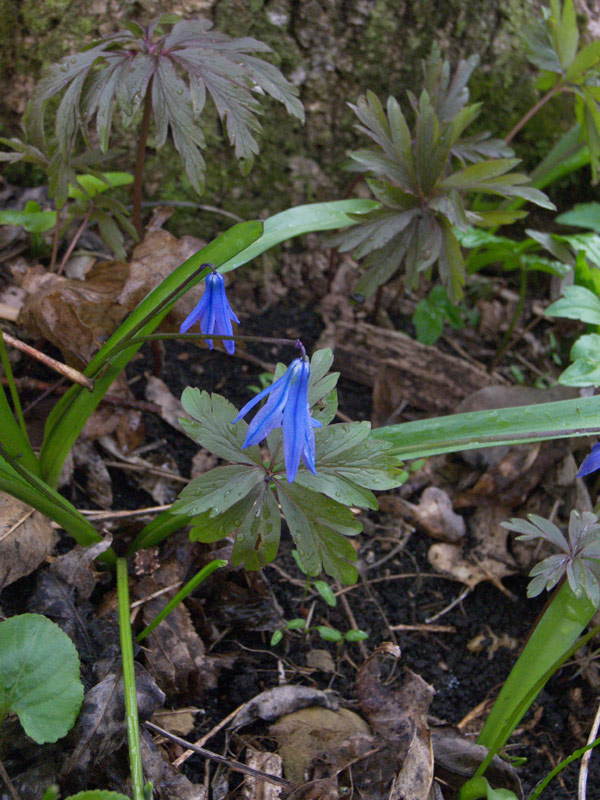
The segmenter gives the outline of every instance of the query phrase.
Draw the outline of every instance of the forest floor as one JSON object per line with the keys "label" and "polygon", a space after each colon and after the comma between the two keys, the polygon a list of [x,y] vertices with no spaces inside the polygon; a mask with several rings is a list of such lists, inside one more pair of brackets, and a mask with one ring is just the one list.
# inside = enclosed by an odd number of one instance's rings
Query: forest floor
{"label": "forest floor", "polygon": [[[456,726],[463,737],[474,737],[543,607],[544,598],[526,599],[527,572],[545,553],[518,542],[499,523],[534,511],[565,525],[571,508],[589,508],[593,480],[586,485],[574,476],[589,441],[555,442],[430,458],[415,467],[403,487],[380,495],[380,510],[359,513],[364,530],[355,540],[360,581],[348,588],[329,581],[338,603],[331,607],[309,586],[292,557],[292,541],[284,534],[277,560],[257,574],[230,566],[218,571],[136,650],[142,718],[232,760],[272,774],[278,770],[277,753],[283,758],[283,778],[295,783],[313,780],[311,797],[336,796],[327,778],[339,772],[338,794],[349,785],[358,796],[381,797],[381,784],[366,774],[348,743],[370,733],[364,719],[340,717],[338,709],[351,709],[380,731],[381,724],[356,687],[374,669],[370,655],[387,642],[378,659],[388,673],[382,690],[397,701],[408,667],[436,691],[429,709],[430,726]],[[501,276],[480,277],[472,286],[468,303],[479,312],[467,327],[446,332],[433,348],[415,344],[411,315],[419,297],[403,296],[398,285],[386,288],[374,318],[372,302],[362,305],[349,300],[355,267],[310,238],[231,276],[229,295],[244,334],[301,338],[308,352],[322,346],[333,347],[338,372],[339,420],[370,420],[379,425],[466,410],[525,404],[567,396],[553,386],[573,328],[545,319],[534,285],[508,346],[496,357],[518,298],[511,284]],[[141,527],[191,479],[218,463],[178,429],[180,392],[189,385],[221,394],[240,407],[279,360],[288,362],[294,351],[261,344],[238,345],[233,357],[180,341],[142,350],[86,428],[64,475],[61,491],[89,515],[120,553]],[[21,799],[40,797],[48,784],[58,782],[63,796],[89,787],[128,791],[127,745],[119,709],[119,638],[113,575],[91,566],[82,554],[70,579],[60,565],[75,543],[61,532],[51,531],[45,549],[23,558],[35,534],[26,524],[8,532],[8,498],[0,518],[1,611],[6,617],[29,610],[49,616],[73,637],[80,654],[87,697],[84,712],[70,735],[54,745],[35,746],[10,719],[0,742],[0,757]],[[596,712],[600,673],[593,642],[550,680],[510,740],[505,754],[524,761],[516,767],[525,794],[560,761],[585,743]],[[18,322],[5,315],[4,329],[59,358],[85,359],[84,347],[65,318],[52,328],[46,315],[49,302],[64,310],[79,276],[75,267],[59,280],[19,256],[1,265],[0,306],[21,310]],[[144,772],[162,798],[252,798],[287,790],[251,777],[144,729]],[[232,543],[198,544],[183,532],[136,556],[130,570],[133,627],[138,631],[205,562],[229,555]],[[88,311],[79,294],[77,307],[97,340],[105,334],[98,296],[129,311],[122,299],[134,278],[142,285],[181,262],[195,247],[157,229],[132,259],[139,271],[116,263],[86,273]],[[34,440],[59,391],[52,372],[16,353],[14,367]],[[543,796],[566,800],[577,797],[578,761],[563,771]],[[343,632],[357,628],[369,634],[363,642],[328,643],[315,630],[320,624]],[[310,621],[311,632],[286,631],[278,645],[270,646],[272,633],[299,616]],[[600,799],[600,765],[592,755],[586,797]],[[321,710],[312,717],[284,717],[307,705]],[[292,687],[284,697],[269,691],[282,686]],[[15,546],[23,563],[14,565]],[[443,798],[453,793],[442,783]],[[172,330],[187,311],[172,320]]]}

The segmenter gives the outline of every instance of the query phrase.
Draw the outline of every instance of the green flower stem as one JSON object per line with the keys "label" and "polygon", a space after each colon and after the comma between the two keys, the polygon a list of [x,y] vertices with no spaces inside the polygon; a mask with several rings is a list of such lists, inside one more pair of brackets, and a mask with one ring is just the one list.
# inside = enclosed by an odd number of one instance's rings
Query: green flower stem
{"label": "green flower stem", "polygon": [[[577,597],[566,580],[555,594],[506,680],[478,738],[478,743],[488,748],[494,754],[504,745],[537,694],[537,690],[526,703],[528,696],[543,679],[540,688],[556,669],[594,615],[596,609],[586,596]],[[484,769],[483,764],[478,773]]]}
{"label": "green flower stem", "polygon": [[258,336],[236,335],[204,334],[161,333],[157,334],[151,334],[144,336],[134,337],[119,345],[115,346],[113,353],[115,355],[130,346],[137,345],[142,345],[149,342],[177,340],[178,341],[202,341],[208,339],[222,341],[234,341],[255,342],[271,344],[296,346],[299,340],[294,339]]}
{"label": "green flower stem", "polygon": [[19,396],[15,382],[2,330],[0,332],[0,358],[8,383],[14,408],[20,428],[24,438],[29,442],[29,439],[23,414]]}
{"label": "green flower stem", "polygon": [[144,787],[142,766],[138,712],[133,652],[133,644],[130,620],[130,609],[128,583],[127,563],[124,558],[118,558],[116,563],[117,571],[118,612],[123,675],[126,718],[133,800],[144,800]]}
{"label": "green flower stem", "polygon": [[189,581],[185,584],[148,625],[145,629],[140,632],[136,637],[136,642],[141,642],[186,598],[208,577],[217,569],[226,566],[228,562],[222,559],[217,559],[207,565],[202,569]]}
{"label": "green flower stem", "polygon": [[594,748],[600,744],[600,738],[596,738],[593,742],[575,751],[562,761],[538,784],[530,795],[528,800],[537,800],[544,789],[566,766],[582,757],[586,752]]}

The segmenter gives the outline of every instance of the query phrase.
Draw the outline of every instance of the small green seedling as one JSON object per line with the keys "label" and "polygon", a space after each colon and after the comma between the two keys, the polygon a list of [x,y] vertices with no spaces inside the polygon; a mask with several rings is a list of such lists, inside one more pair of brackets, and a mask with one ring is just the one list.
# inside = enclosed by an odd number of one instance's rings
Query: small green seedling
{"label": "small green seedling", "polygon": [[[323,640],[336,643],[364,641],[369,636],[364,630],[352,629],[343,633],[337,629],[323,625],[311,627],[306,627],[306,620],[300,617],[288,621],[283,628],[273,632],[270,642],[271,646],[275,646],[283,640],[284,631],[303,631],[305,634],[315,630]],[[330,607],[337,607],[337,601],[335,594],[328,583],[322,580],[314,580],[310,579],[297,551],[293,549],[292,555],[298,567],[307,577],[305,589],[305,597],[311,586]]]}

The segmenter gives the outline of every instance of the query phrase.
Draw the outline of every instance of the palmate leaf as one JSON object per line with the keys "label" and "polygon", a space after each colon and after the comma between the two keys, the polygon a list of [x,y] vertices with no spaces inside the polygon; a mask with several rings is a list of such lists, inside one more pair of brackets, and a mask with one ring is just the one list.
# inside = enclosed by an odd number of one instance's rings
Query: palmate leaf
{"label": "palmate leaf", "polygon": [[[480,111],[480,104],[468,105],[467,82],[477,62],[476,58],[461,63],[452,79],[449,64],[435,52],[426,65],[424,87],[418,97],[407,93],[414,112],[414,125],[411,131],[397,101],[389,97],[386,109],[371,91],[351,106],[359,119],[358,130],[370,137],[380,149],[362,149],[349,154],[355,164],[350,169],[361,169],[367,173],[367,182],[382,207],[358,220],[358,225],[329,240],[343,251],[352,251],[357,260],[363,258],[366,269],[354,291],[367,297],[404,266],[406,289],[415,289],[422,278],[430,279],[435,264],[452,303],[460,299],[465,281],[465,268],[460,246],[452,230],[453,226],[465,231],[471,225],[491,226],[514,221],[523,214],[518,211],[473,212],[467,207],[465,195],[472,192],[527,200],[545,208],[555,208],[540,190],[529,185],[529,177],[511,171],[519,162],[504,143],[481,134],[466,140],[463,135]],[[457,169],[457,159],[463,166]]]}
{"label": "palmate leaf", "polygon": [[219,457],[229,461],[261,466],[262,462],[258,446],[242,447],[249,426],[243,419],[234,425],[230,424],[239,411],[226,399],[218,394],[210,394],[197,388],[187,387],[182,394],[181,402],[186,412],[191,416],[193,420],[181,419],[180,423],[188,436],[205,448]]}
{"label": "palmate leaf", "polygon": [[349,562],[357,559],[356,552],[345,536],[358,534],[362,529],[362,525],[356,521],[348,508],[328,498],[295,484],[286,484],[277,486],[277,496],[288,527],[296,545],[300,559],[308,575],[317,576],[323,568],[328,574],[346,584],[355,583],[358,575],[356,568]]}
{"label": "palmate leaf", "polygon": [[[119,108],[125,127],[131,123],[146,98],[150,99],[156,128],[155,147],[163,147],[170,133],[192,186],[200,193],[203,188],[205,163],[201,152],[206,143],[199,117],[204,108],[207,94],[213,101],[238,159],[248,166],[260,148],[256,136],[261,129],[258,119],[261,109],[259,90],[284,104],[289,113],[303,120],[304,114],[297,90],[276,67],[254,55],[271,51],[263,42],[247,37],[236,39],[211,30],[212,23],[206,20],[173,22],[174,16],[163,16],[146,27],[133,22],[127,29],[108,36],[90,48],[51,66],[38,85],[24,119],[26,134],[33,145],[43,152],[48,150],[44,129],[44,114],[48,99],[63,94],[56,116],[56,136],[62,160],[67,162],[79,135],[88,143],[88,130],[94,119],[101,150],[107,151],[112,130],[114,108]],[[171,31],[161,37],[159,31],[171,25]],[[57,176],[54,182],[62,188],[63,184]]]}

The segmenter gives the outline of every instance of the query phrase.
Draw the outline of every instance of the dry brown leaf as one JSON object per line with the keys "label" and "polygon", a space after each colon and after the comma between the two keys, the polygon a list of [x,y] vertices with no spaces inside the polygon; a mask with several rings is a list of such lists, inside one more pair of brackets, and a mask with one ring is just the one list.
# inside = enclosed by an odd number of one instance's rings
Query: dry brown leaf
{"label": "dry brown leaf", "polygon": [[305,686],[283,685],[266,690],[248,701],[230,723],[230,728],[238,728],[260,719],[271,722],[285,715],[306,707],[319,705],[331,710],[337,710],[339,706],[337,694],[332,691],[324,691]]}
{"label": "dry brown leaf", "polygon": [[[215,687],[220,663],[216,657],[207,656],[203,642],[196,632],[187,608],[181,604],[144,640],[146,665],[160,687],[170,696],[191,693],[197,698],[205,690]],[[143,606],[143,624],[148,625],[164,607],[186,578],[187,565],[177,557],[163,559],[160,570],[138,581],[132,594],[139,600],[149,598],[160,590],[170,586],[176,586],[170,592],[146,601]]]}
{"label": "dry brown leaf", "polygon": [[408,520],[434,538],[450,542],[455,542],[464,538],[466,531],[465,519],[453,510],[452,502],[448,494],[443,490],[434,486],[429,486],[423,491],[418,504],[413,504],[396,495],[382,497],[380,501],[380,510]]}
{"label": "dry brown leaf", "polygon": [[28,296],[24,303],[19,316],[19,323],[34,335],[42,337],[56,346],[61,350],[67,363],[80,369],[85,367],[100,344],[100,337],[111,335],[130,309],[114,302],[125,281],[130,267],[124,262],[98,262],[88,273],[85,281],[71,279],[49,273],[39,288]]}
{"label": "dry brown leaf", "polygon": [[312,778],[312,769],[316,761],[326,761],[331,764],[337,761],[335,754],[351,737],[358,735],[370,736],[369,726],[359,715],[347,709],[332,710],[320,707],[308,707],[283,716],[268,730],[278,740],[278,751],[283,763],[284,777],[293,782],[303,782]]}
{"label": "dry brown leaf", "polygon": [[184,737],[192,731],[195,725],[195,715],[202,710],[194,707],[175,709],[163,709],[155,713],[152,718],[152,722],[171,733],[179,736]]}
{"label": "dry brown leaf", "polygon": [[506,592],[499,580],[518,571],[514,559],[507,549],[509,533],[499,524],[509,518],[510,510],[501,506],[483,506],[476,511],[471,522],[474,543],[466,553],[461,545],[445,543],[434,544],[429,548],[428,558],[433,568],[458,580],[471,588],[484,581],[490,581]]}
{"label": "dry brown leaf", "polygon": [[407,754],[399,773],[394,780],[389,795],[389,800],[428,800],[432,787],[434,772],[434,764],[430,733],[427,727],[416,727]]}
{"label": "dry brown leaf", "polygon": [[[488,753],[487,749],[462,735],[456,728],[444,725],[431,727],[431,736],[434,755],[436,776],[440,778],[456,790],[475,772]],[[485,774],[493,788],[502,788],[514,791],[518,798],[524,797],[519,778],[514,767],[510,763],[495,755]]]}
{"label": "dry brown leaf", "polygon": [[113,501],[112,485],[110,475],[99,453],[91,442],[80,438],[74,445],[71,451],[73,455],[74,463],[77,468],[85,472],[85,488],[89,499],[102,509],[111,509]]}
{"label": "dry brown leaf", "polygon": [[171,392],[166,384],[159,378],[150,374],[147,378],[146,391],[146,397],[148,401],[160,406],[160,415],[163,420],[180,432],[185,432],[179,421],[181,417],[187,417],[186,413],[180,401]]}
{"label": "dry brown leaf", "polygon": [[[282,787],[268,781],[262,781],[248,774],[243,783],[241,793],[242,800],[276,800],[281,796]],[[246,765],[258,771],[277,776],[282,778],[282,758],[276,753],[259,751],[249,746],[246,749]]]}
{"label": "dry brown leaf", "polygon": [[17,499],[0,491],[0,589],[34,571],[52,551],[58,537],[49,520],[39,512]]}
{"label": "dry brown leaf", "polygon": [[[115,434],[121,452],[129,453],[136,449],[145,439],[145,429],[142,411],[125,405],[121,406],[106,403],[99,406],[86,422],[81,435],[85,439],[94,441],[110,434]],[[124,374],[120,374],[111,386],[110,393],[111,398],[122,398],[126,401],[134,401],[133,395],[127,384]]]}
{"label": "dry brown leaf", "polygon": [[564,440],[535,443],[531,445],[517,445],[510,447],[500,460],[496,463],[482,476],[472,488],[458,495],[455,499],[455,505],[459,508],[479,506],[486,501],[491,501],[515,508],[523,504],[531,492],[543,479],[547,479],[550,470],[566,453],[569,444]]}
{"label": "dry brown leaf", "polygon": [[[134,249],[130,263],[128,276],[116,300],[118,304],[130,310],[136,307],[147,294],[176,268],[204,246],[206,242],[191,236],[185,236],[179,239],[161,229],[148,232],[142,242]],[[199,287],[192,287],[166,317],[161,329],[178,332],[180,324],[200,300],[203,289]]]}

